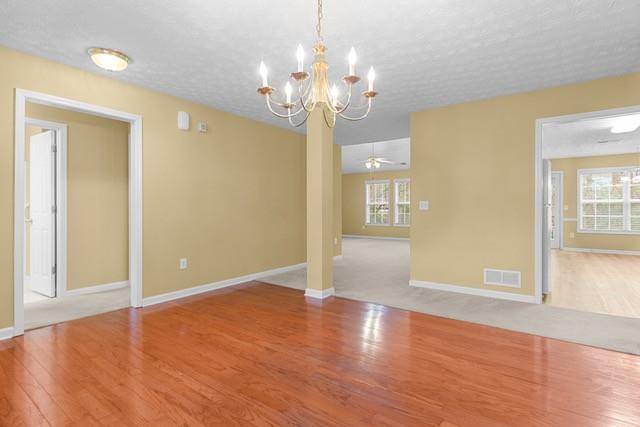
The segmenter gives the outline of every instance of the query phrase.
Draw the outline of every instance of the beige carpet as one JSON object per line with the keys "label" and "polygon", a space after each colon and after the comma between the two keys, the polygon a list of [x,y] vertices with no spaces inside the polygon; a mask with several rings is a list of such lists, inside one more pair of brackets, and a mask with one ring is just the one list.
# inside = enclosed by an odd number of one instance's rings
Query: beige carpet
{"label": "beige carpet", "polygon": [[[640,319],[626,318],[553,307],[543,304],[537,305],[410,287],[409,283],[409,242],[372,239],[362,239],[344,238],[343,243],[343,258],[334,261],[334,285],[337,296],[362,301],[375,303],[455,319],[467,321],[573,342],[640,355]],[[299,289],[305,289],[306,271],[301,269],[269,277],[261,281]]]}
{"label": "beige carpet", "polygon": [[83,295],[69,296],[44,300],[25,304],[25,330],[28,330],[67,321],[125,308],[130,306],[130,292],[129,287],[110,291]]}

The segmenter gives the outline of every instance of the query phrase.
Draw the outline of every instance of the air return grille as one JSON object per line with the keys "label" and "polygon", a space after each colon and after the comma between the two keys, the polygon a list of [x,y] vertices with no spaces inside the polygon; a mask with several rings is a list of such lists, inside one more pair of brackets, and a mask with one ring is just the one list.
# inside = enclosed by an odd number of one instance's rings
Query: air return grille
{"label": "air return grille", "polygon": [[516,271],[501,270],[493,269],[484,269],[484,283],[488,285],[507,286],[505,287],[520,288],[521,286],[521,273]]}

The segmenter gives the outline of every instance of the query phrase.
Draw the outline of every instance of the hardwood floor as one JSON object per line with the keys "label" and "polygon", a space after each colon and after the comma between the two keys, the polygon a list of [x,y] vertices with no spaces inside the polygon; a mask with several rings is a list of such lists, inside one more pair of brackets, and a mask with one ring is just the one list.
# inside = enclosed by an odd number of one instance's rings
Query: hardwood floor
{"label": "hardwood floor", "polygon": [[547,297],[546,302],[551,305],[564,308],[628,317],[640,318],[640,256],[578,252],[551,250],[552,293]]}
{"label": "hardwood floor", "polygon": [[255,282],[140,310],[126,309],[27,332],[25,336],[0,343],[0,425],[145,425],[370,426],[530,426],[619,426],[640,425],[640,358],[632,356],[423,314],[337,298],[320,301],[304,298],[300,291]]}

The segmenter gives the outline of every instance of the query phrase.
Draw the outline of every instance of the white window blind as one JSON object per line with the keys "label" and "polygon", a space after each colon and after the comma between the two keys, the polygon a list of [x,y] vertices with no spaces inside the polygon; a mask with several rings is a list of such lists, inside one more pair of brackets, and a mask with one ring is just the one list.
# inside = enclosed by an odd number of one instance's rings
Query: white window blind
{"label": "white window blind", "polygon": [[365,185],[365,199],[366,203],[365,208],[365,220],[367,225],[390,225],[390,182],[387,180],[380,180],[378,181],[367,181]]}
{"label": "white window blind", "polygon": [[399,226],[410,226],[410,179],[399,179],[394,181],[395,189],[394,195],[395,199],[394,220],[394,225]]}
{"label": "white window blind", "polygon": [[634,168],[609,168],[605,169],[584,169],[578,171],[578,201],[579,231],[584,232],[630,234],[640,233],[640,184],[632,181],[633,172]]}

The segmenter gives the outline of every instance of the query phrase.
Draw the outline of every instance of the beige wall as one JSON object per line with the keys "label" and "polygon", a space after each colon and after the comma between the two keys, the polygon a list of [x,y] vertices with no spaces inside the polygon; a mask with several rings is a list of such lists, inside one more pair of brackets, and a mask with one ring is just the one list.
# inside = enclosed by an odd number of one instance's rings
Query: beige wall
{"label": "beige wall", "polygon": [[410,227],[382,226],[365,226],[365,182],[372,179],[377,180],[390,180],[391,188],[391,192],[390,196],[392,209],[391,222],[393,223],[394,192],[393,181],[395,179],[410,178],[410,170],[404,170],[402,171],[387,171],[375,172],[373,179],[369,173],[344,174],[342,177],[342,196],[343,216],[342,220],[343,234],[348,235],[355,235],[385,237],[408,238],[410,234]]}
{"label": "beige wall", "polygon": [[27,103],[26,110],[27,117],[67,124],[67,134],[67,289],[74,289],[128,280],[128,141],[129,125],[123,122]]}
{"label": "beige wall", "polygon": [[[412,208],[411,251],[411,279],[534,295],[534,195],[535,119],[614,108],[640,104],[640,73],[623,76],[433,109],[411,114],[412,200],[430,200],[430,210],[418,211],[416,202]],[[483,285],[483,271],[485,267],[522,271],[522,288],[514,289]]]}
{"label": "beige wall", "polygon": [[573,248],[640,251],[640,236],[632,235],[581,233],[577,232],[577,221],[573,220],[577,218],[577,170],[582,169],[616,167],[635,166],[639,164],[639,154],[587,157],[551,160],[551,171],[563,172],[563,218],[563,241],[564,247]]}
{"label": "beige wall", "polygon": [[[150,296],[293,264],[305,262],[305,156],[304,135],[244,118],[10,50],[0,47],[0,193],[0,329],[13,325],[13,229],[14,95],[15,87],[36,91],[99,105],[143,116],[143,255],[144,297]],[[192,123],[203,120],[208,122],[210,131],[206,134],[176,129],[176,117],[179,110],[190,112]],[[180,257],[188,257],[189,269],[182,271],[177,268]]]}

